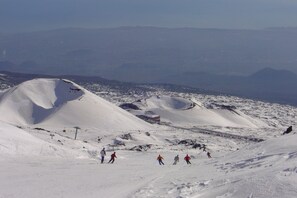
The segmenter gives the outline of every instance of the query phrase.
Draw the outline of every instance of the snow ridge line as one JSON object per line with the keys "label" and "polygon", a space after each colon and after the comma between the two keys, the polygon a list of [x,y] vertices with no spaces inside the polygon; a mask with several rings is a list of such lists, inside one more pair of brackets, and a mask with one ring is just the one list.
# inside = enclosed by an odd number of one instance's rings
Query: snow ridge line
{"label": "snow ridge line", "polygon": [[178,129],[186,130],[191,131],[196,133],[200,133],[204,134],[209,135],[226,138],[230,139],[234,139],[248,142],[260,142],[265,141],[264,139],[260,138],[252,137],[248,136],[244,136],[232,134],[224,132],[222,132],[211,130],[194,127],[193,128],[189,128],[174,126],[169,126]]}

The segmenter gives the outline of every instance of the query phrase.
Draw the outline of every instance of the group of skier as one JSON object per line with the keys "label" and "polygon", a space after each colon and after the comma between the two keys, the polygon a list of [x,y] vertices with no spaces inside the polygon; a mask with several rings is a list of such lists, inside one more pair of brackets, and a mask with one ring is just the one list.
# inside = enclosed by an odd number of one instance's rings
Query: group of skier
{"label": "group of skier", "polygon": [[[104,159],[106,155],[106,152],[104,147],[100,152],[101,158],[101,164],[104,163]],[[117,159],[116,152],[113,152],[111,155],[111,157],[108,163],[114,163],[115,159],[116,157]]]}
{"label": "group of skier", "polygon": [[[104,163],[104,159],[106,155],[106,152],[104,147],[100,152],[101,160],[101,164]],[[108,163],[114,163],[115,159],[116,157],[117,159],[116,152],[113,152],[111,155],[111,157]],[[164,158],[159,154],[159,157],[158,155],[157,159],[159,163],[159,165],[165,165],[163,161]],[[190,159],[191,161],[191,157],[187,154],[184,158],[184,160],[185,160],[187,164],[191,164]],[[176,165],[179,161],[179,155],[176,155],[174,158],[173,166],[174,165]],[[207,152],[208,159],[209,158],[211,158],[211,156],[209,152]]]}
{"label": "group of skier", "polygon": [[[191,164],[190,159],[191,161],[191,157],[187,154],[184,158],[184,160],[185,160],[187,164]],[[160,165],[164,165],[163,159],[164,159],[160,154],[157,158],[158,161]],[[174,158],[173,166],[174,165],[176,165],[179,161],[179,155],[176,155]],[[209,158],[211,158],[211,156],[209,152],[207,152],[208,159]]]}
{"label": "group of skier", "polygon": [[[160,165],[165,165],[163,161],[164,158],[160,155],[157,157],[157,159]],[[179,155],[176,155],[174,158],[173,166],[174,165],[176,165],[179,161]],[[188,164],[192,164],[190,163],[190,159],[191,159],[189,155],[187,154],[185,158],[184,159],[187,163]]]}
{"label": "group of skier", "polygon": [[[101,160],[101,164],[104,163],[104,159],[106,155],[106,152],[104,147],[100,152]],[[115,159],[116,157],[117,159],[116,152],[113,152],[111,155],[111,157],[108,163],[114,163]],[[158,155],[157,160],[159,163],[159,165],[165,165],[163,161],[164,158],[160,155]],[[191,164],[190,159],[191,161],[191,157],[187,154],[184,158],[187,164]],[[173,166],[174,165],[176,165],[179,161],[179,155],[176,155],[174,158]],[[284,135],[290,133],[292,130],[292,126],[291,126],[282,134]],[[210,152],[207,152],[207,156],[208,158],[212,158],[210,154]],[[100,140],[102,139],[98,137],[98,142],[102,141]],[[206,153],[206,148],[204,146],[203,151],[205,151]]]}

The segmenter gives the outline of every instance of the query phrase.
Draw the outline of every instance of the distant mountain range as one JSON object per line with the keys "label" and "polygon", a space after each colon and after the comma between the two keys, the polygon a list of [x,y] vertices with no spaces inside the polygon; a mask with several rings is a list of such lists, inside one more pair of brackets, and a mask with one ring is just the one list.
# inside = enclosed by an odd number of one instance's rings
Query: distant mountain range
{"label": "distant mountain range", "polygon": [[117,87],[124,90],[129,88],[142,89],[146,89],[139,86],[139,85],[162,86],[169,90],[180,92],[189,92],[211,94],[226,94],[249,98],[254,99],[293,105],[297,106],[297,76],[295,73],[285,70],[277,70],[269,68],[266,68],[248,76],[228,75],[219,75],[203,72],[182,73],[178,75],[168,76],[157,81],[158,83],[151,84],[130,83],[104,79],[104,78],[93,76],[94,77],[88,76],[70,75],[58,76],[31,74],[26,74],[7,72],[0,72],[0,84],[3,83],[12,86],[31,79],[38,78],[64,78],[69,79],[79,84],[90,83],[94,83]]}
{"label": "distant mountain range", "polygon": [[219,75],[208,73],[202,72],[182,73],[178,75],[170,76],[160,81],[169,82],[169,83],[178,84],[200,88],[217,92],[255,99],[281,103],[287,103],[297,105],[297,76],[295,73],[285,70],[277,70],[269,68],[265,68],[253,74],[248,76],[228,75]]}
{"label": "distant mountain range", "polygon": [[0,34],[0,70],[28,73],[39,73],[60,75],[64,74],[93,75],[122,81],[139,82],[154,82],[169,75],[175,75],[186,72],[208,72],[218,74],[228,74],[237,73],[250,74],[267,67],[290,70],[297,73],[297,61],[296,57],[297,49],[297,28],[266,29],[260,30],[235,30],[213,29],[183,28],[130,27],[122,27],[120,28],[86,29],[78,28],[59,29],[55,30],[12,34]]}
{"label": "distant mountain range", "polygon": [[[297,28],[278,28],[258,30],[230,30],[214,29],[180,28],[132,27],[92,29],[73,28],[12,34],[0,34],[0,71],[7,71],[25,73],[37,73],[47,75],[72,75],[70,79],[84,81],[92,81],[112,83],[104,79],[111,79],[124,82],[141,83],[162,83],[180,85],[216,92],[283,103],[297,104],[296,79],[297,67]],[[35,76],[14,75],[14,82],[20,82],[29,77],[34,78]],[[82,75],[91,76],[96,77],[82,77]]]}

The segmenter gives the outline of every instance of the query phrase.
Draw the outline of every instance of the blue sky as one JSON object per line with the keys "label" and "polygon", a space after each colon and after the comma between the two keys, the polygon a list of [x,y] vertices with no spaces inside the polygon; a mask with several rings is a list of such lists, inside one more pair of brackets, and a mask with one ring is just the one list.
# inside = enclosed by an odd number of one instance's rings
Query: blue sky
{"label": "blue sky", "polygon": [[67,27],[106,27],[129,26],[148,26],[171,27],[189,27],[212,28],[219,28],[254,29],[270,27],[297,27],[297,0],[0,0],[0,32],[26,31]]}

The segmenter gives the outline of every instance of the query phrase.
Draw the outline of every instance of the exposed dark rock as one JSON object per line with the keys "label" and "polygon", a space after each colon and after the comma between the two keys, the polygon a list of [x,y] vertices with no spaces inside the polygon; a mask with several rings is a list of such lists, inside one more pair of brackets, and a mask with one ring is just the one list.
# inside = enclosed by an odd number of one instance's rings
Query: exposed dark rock
{"label": "exposed dark rock", "polygon": [[41,128],[37,128],[39,127],[33,129],[38,130],[49,132],[51,131]]}
{"label": "exposed dark rock", "polygon": [[151,148],[152,145],[150,144],[147,144],[143,145],[139,145],[134,147],[128,150],[136,151],[140,151],[138,152],[145,151],[146,151]]}
{"label": "exposed dark rock", "polygon": [[125,143],[123,141],[116,139],[114,141],[114,145],[117,146],[125,146]]}
{"label": "exposed dark rock", "polygon": [[131,134],[129,132],[128,134],[124,134],[120,136],[121,139],[130,140],[134,139],[133,138]]}
{"label": "exposed dark rock", "polygon": [[140,109],[137,105],[130,103],[124,103],[119,106],[120,107],[123,109],[128,110],[130,109],[135,110],[140,110]]}
{"label": "exposed dark rock", "polygon": [[195,143],[197,144],[194,144],[192,148],[196,148],[194,149],[198,148],[201,148],[201,144]]}
{"label": "exposed dark rock", "polygon": [[196,140],[188,139],[184,139],[186,140],[182,140],[177,143],[179,144],[183,144],[187,146],[192,146],[196,144]]}

